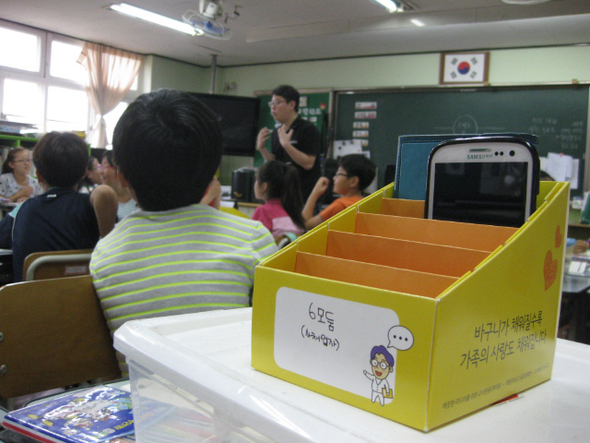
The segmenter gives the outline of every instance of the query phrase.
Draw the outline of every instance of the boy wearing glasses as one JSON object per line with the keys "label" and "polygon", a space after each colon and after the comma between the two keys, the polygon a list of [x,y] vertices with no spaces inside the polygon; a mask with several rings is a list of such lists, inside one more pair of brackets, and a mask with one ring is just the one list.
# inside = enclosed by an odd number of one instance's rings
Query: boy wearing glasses
{"label": "boy wearing glasses", "polygon": [[332,202],[329,206],[316,215],[313,215],[314,208],[318,200],[329,187],[330,180],[325,177],[321,177],[315,185],[304,207],[302,214],[305,221],[305,225],[308,230],[312,229],[339,212],[355,203],[363,198],[363,191],[371,184],[375,177],[376,173],[376,167],[374,163],[363,154],[349,154],[338,159],[338,169],[333,178],[333,192],[342,196]]}
{"label": "boy wearing glasses", "polygon": [[[321,175],[320,159],[321,149],[321,136],[314,124],[304,119],[298,114],[300,93],[290,85],[280,85],[272,93],[272,98],[269,104],[272,116],[280,125],[274,132],[265,127],[260,130],[257,140],[257,147],[265,161],[278,160],[284,163],[291,163],[297,168],[300,178],[302,198],[305,201],[311,192],[316,182]],[[271,137],[271,151],[266,150],[265,143]]]}

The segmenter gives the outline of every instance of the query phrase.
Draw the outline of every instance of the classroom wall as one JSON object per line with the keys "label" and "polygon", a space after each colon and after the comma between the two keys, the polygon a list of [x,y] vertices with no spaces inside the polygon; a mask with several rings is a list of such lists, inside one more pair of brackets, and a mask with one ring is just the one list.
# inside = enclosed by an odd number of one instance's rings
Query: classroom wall
{"label": "classroom wall", "polygon": [[417,54],[411,55],[389,56],[288,63],[230,68],[224,68],[222,72],[222,83],[236,82],[237,87],[236,91],[237,95],[250,95],[259,90],[271,90],[279,84],[290,84],[298,88],[318,89],[331,88],[366,88],[402,86],[417,86],[436,83],[438,79],[438,68],[433,70],[430,68],[438,66],[439,54]]}
{"label": "classroom wall", "polygon": [[[212,69],[198,66],[161,57],[151,55],[146,57],[143,67],[143,91],[147,92],[163,88],[170,88],[193,92],[203,92],[208,93],[211,88],[211,81]],[[245,157],[223,156],[220,168],[219,180],[224,185],[231,185],[231,172],[236,169],[246,166],[253,166],[253,159]],[[221,93],[223,87],[218,80],[222,75],[219,68],[216,74],[215,85],[216,93]]]}
{"label": "classroom wall", "polygon": [[[366,89],[404,87],[437,87],[439,81],[440,53],[383,56],[317,61],[284,63],[238,67],[217,68],[215,93],[222,93],[224,86],[230,83],[236,83],[232,95],[251,96],[257,91],[270,91],[279,84],[289,84],[301,89]],[[490,50],[489,81],[491,85],[521,85],[552,83],[590,82],[590,44],[578,46]],[[151,90],[161,87],[169,87],[208,93],[211,85],[211,70],[158,57],[150,56],[150,66]],[[223,157],[220,178],[223,185],[231,184],[231,171],[240,167],[253,165],[252,159],[243,157]],[[586,182],[584,188],[589,190],[590,170],[585,172]]]}
{"label": "classroom wall", "polygon": [[[223,68],[220,84],[235,82],[237,86],[236,95],[251,95],[258,90],[270,90],[280,83],[291,84],[298,88],[332,88],[337,89],[364,88],[437,86],[439,81],[440,53],[419,54],[303,62],[228,68]],[[590,45],[581,46],[494,50],[490,52],[489,83],[494,84],[534,84],[550,82],[571,82],[573,78],[583,82],[590,82]]]}
{"label": "classroom wall", "polygon": [[210,69],[201,67],[191,64],[166,58],[150,55],[145,58],[143,66],[143,91],[151,91],[163,88],[168,88],[194,92],[209,92],[210,84]]}
{"label": "classroom wall", "polygon": [[[235,82],[237,88],[232,91],[232,95],[251,96],[257,91],[270,90],[282,82],[303,89],[345,89],[438,86],[440,63],[440,53],[382,56],[318,61],[283,63],[237,67],[218,67],[215,84],[215,93],[222,93],[224,85]],[[560,47],[511,49],[490,51],[489,81],[491,85],[557,83],[577,81],[590,83],[590,45]],[[147,56],[144,65],[144,91],[166,87],[208,93],[211,85],[211,69],[156,56]]]}

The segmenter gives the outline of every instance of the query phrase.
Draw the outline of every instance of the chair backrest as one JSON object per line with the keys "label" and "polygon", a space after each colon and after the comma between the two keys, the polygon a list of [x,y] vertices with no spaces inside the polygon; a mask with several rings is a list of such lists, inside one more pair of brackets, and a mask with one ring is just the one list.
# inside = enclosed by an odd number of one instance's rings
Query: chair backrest
{"label": "chair backrest", "polygon": [[298,236],[293,233],[289,232],[288,232],[276,238],[275,237],[275,242],[279,248],[277,249],[281,249],[297,239]]}
{"label": "chair backrest", "polygon": [[36,280],[54,278],[69,277],[89,274],[89,265],[92,249],[87,249],[83,250],[50,251],[31,253],[25,259],[23,266],[23,280]]}
{"label": "chair backrest", "polygon": [[112,380],[121,377],[111,335],[94,289],[90,275],[7,284],[0,289],[0,397],[11,398],[96,379]]}
{"label": "chair backrest", "polygon": [[220,211],[239,216],[243,218],[250,218],[248,215],[235,208],[231,207],[220,206],[219,209]]}

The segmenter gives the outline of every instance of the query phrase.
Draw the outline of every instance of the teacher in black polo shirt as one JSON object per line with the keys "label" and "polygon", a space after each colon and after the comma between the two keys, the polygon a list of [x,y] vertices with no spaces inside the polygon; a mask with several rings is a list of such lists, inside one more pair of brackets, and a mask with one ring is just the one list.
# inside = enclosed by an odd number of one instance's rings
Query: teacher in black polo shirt
{"label": "teacher in black polo shirt", "polygon": [[[321,174],[320,162],[321,136],[315,125],[299,116],[299,92],[291,86],[282,85],[273,90],[270,105],[272,117],[282,125],[273,131],[265,127],[260,130],[257,141],[257,148],[265,160],[279,160],[285,163],[291,163],[297,168],[300,177],[302,197],[305,202]],[[269,137],[271,137],[271,151],[267,150],[265,144]]]}

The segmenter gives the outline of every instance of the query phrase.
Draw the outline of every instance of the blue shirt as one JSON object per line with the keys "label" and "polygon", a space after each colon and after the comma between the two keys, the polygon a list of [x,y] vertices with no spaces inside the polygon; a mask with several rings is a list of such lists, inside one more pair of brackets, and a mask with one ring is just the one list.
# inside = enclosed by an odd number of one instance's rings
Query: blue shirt
{"label": "blue shirt", "polygon": [[0,222],[0,247],[13,249],[13,269],[15,282],[22,281],[23,264],[26,256],[34,252],[85,249],[93,249],[100,237],[97,219],[88,194],[81,194],[71,189],[57,188],[52,188],[43,194],[27,200],[20,205]]}

